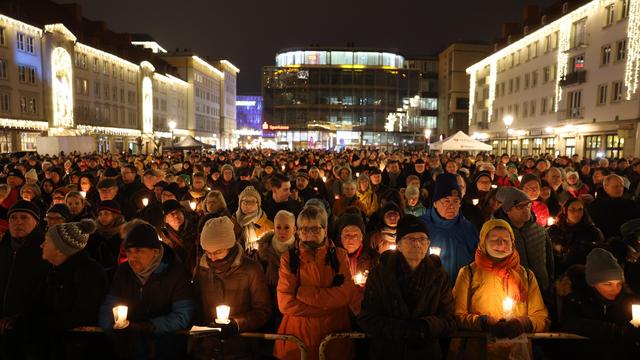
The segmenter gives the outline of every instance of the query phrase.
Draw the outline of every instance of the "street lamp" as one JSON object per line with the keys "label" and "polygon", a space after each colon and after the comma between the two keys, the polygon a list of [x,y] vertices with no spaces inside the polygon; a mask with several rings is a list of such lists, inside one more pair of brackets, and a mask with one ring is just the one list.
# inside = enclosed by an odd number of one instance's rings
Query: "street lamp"
{"label": "street lamp", "polygon": [[168,122],[168,126],[169,126],[171,133],[171,145],[173,148],[174,142],[174,131],[177,125],[175,121],[172,120]]}
{"label": "street lamp", "polygon": [[509,128],[513,123],[513,116],[509,115],[505,115],[503,118],[503,123],[505,124],[506,128],[507,136],[506,134],[507,147],[506,145],[507,154],[510,154],[509,147]]}
{"label": "street lamp", "polygon": [[425,151],[430,142],[430,138],[432,130],[430,129],[425,129],[424,133],[425,137]]}

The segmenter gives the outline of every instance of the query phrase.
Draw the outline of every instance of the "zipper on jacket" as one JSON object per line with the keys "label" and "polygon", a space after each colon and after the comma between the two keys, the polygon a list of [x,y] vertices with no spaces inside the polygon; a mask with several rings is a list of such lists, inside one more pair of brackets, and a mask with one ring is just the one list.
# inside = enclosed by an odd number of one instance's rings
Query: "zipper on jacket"
{"label": "zipper on jacket", "polygon": [[8,290],[11,283],[11,281],[15,264],[15,259],[17,256],[17,250],[12,250],[11,263],[11,265],[9,269],[9,274],[7,278],[7,282],[5,286],[3,300],[2,313],[5,314],[6,310],[6,305],[8,294]]}

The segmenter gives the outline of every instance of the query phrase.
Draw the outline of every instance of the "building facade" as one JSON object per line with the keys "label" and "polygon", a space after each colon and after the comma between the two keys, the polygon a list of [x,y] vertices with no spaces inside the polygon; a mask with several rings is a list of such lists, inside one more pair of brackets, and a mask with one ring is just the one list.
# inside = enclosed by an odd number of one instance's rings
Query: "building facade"
{"label": "building facade", "polygon": [[427,124],[425,119],[419,116],[418,108],[420,103],[420,72],[416,69],[405,68],[404,57],[391,51],[348,48],[309,48],[283,50],[276,55],[276,66],[264,66],[262,80],[263,112],[263,134],[268,137],[273,136],[278,147],[301,148],[340,148],[350,146],[399,146],[408,145],[423,133]]}
{"label": "building facade", "polygon": [[[424,124],[424,129],[420,134],[416,141],[420,142],[427,141],[427,135],[432,140],[438,138],[439,134],[443,134],[438,125],[438,111],[439,107],[438,88],[438,59],[435,57],[428,57],[424,58],[413,58],[405,60],[405,66],[410,69],[417,69],[420,73],[420,102],[417,110],[421,119],[420,123]],[[430,132],[423,132],[428,128]]]}
{"label": "building facade", "polygon": [[[640,0],[596,0],[564,2],[543,12],[536,26],[525,25],[522,37],[509,36],[505,45],[467,69],[470,78],[469,125],[476,138],[486,140],[493,146],[495,153],[507,152],[521,155],[551,153],[566,155],[577,154],[585,158],[640,156],[639,135],[640,103],[638,91],[640,76]],[[507,129],[505,119],[513,119],[512,124]]]}
{"label": "building facade", "polygon": [[[96,24],[81,17],[76,6],[65,7],[61,13],[56,12],[60,5],[43,2],[41,12],[31,12],[31,23],[0,14],[0,152],[35,150],[35,139],[40,136],[69,136],[88,135],[96,137],[98,151],[117,151],[152,152],[168,138],[192,135],[210,144],[231,147],[235,139],[228,137],[224,144],[220,142],[220,113],[223,108],[220,103],[226,70],[217,68],[194,55],[191,59],[191,72],[182,70],[165,59],[164,52],[146,42],[137,46],[131,45],[130,36],[108,32],[102,23]],[[84,41],[81,36],[96,41],[95,32],[104,35],[103,47],[120,49],[112,54]],[[235,103],[235,77],[225,96],[229,103]],[[74,32],[63,23],[46,23],[51,17],[68,20],[78,32]],[[228,119],[235,122],[235,105],[232,110],[226,109]],[[168,125],[174,121],[176,125],[172,132]],[[227,61],[224,66],[236,68]],[[201,95],[194,101],[195,94]]]}
{"label": "building facade", "polygon": [[438,55],[438,67],[437,71],[438,85],[438,97],[439,101],[438,112],[438,131],[446,136],[452,135],[459,131],[469,132],[468,118],[469,106],[469,78],[465,70],[470,66],[488,55],[492,48],[488,44],[456,42],[450,45]]}

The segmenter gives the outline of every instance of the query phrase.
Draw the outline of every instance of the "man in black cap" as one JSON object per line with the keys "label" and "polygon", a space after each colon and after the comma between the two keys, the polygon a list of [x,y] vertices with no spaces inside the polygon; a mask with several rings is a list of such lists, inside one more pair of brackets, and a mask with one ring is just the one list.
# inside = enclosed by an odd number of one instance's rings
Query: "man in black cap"
{"label": "man in black cap", "polygon": [[387,251],[380,257],[380,265],[374,268],[369,275],[358,321],[366,334],[372,337],[370,344],[370,358],[375,359],[399,358],[408,359],[430,358],[441,359],[442,355],[439,340],[450,335],[455,329],[455,320],[453,314],[453,299],[448,277],[436,255],[428,255],[430,241],[426,223],[413,215],[406,215],[398,222],[397,243],[397,251]]}
{"label": "man in black cap", "polygon": [[42,253],[40,246],[45,238],[39,225],[40,210],[33,203],[23,200],[19,200],[8,210],[9,228],[0,242],[0,298],[3,299],[0,311],[0,354],[2,358],[11,359],[21,358],[27,344],[23,341],[29,334],[29,323],[25,320],[34,309],[38,296],[38,290],[43,286],[48,266],[42,258]]}
{"label": "man in black cap", "polygon": [[[123,358],[150,358],[149,347],[155,347],[156,359],[174,359],[178,357],[175,339],[173,333],[178,330],[187,328],[190,324],[194,306],[190,279],[172,250],[160,241],[156,229],[148,223],[136,219],[128,224],[124,245],[127,255],[127,261],[119,266],[114,278],[108,295],[100,310],[100,326],[109,333],[115,332],[118,355]],[[128,327],[114,330],[114,317],[112,309],[120,304],[128,307]]]}

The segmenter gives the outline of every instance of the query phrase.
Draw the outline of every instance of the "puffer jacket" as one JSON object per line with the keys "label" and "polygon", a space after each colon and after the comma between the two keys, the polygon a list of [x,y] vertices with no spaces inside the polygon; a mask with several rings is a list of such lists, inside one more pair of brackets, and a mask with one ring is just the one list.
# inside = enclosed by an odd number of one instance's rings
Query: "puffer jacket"
{"label": "puffer jacket", "polygon": [[[455,320],[453,314],[453,298],[447,275],[437,259],[428,256],[424,258],[427,278],[422,281],[426,286],[415,307],[409,308],[403,296],[403,291],[400,287],[398,276],[399,261],[404,261],[402,253],[389,251],[383,254],[380,260],[380,265],[374,268],[368,278],[361,311],[358,317],[358,322],[367,335],[373,337],[370,346],[370,359],[439,359],[443,356],[440,348],[439,339],[450,335],[455,329]],[[417,343],[409,339],[409,332],[411,321],[419,320],[426,321],[428,329],[428,339]]]}
{"label": "puffer jacket", "polygon": [[[502,302],[507,296],[502,279],[473,263],[461,269],[452,293],[455,300],[455,313],[457,325],[460,330],[483,331],[481,323],[481,315],[488,315],[498,319],[506,317],[502,310]],[[527,295],[526,301],[515,302],[512,317],[518,317],[527,316],[533,325],[532,332],[544,332],[550,327],[550,319],[534,274],[531,270],[525,270],[521,265],[517,271],[523,281]],[[454,352],[462,352],[465,359],[471,359],[478,358],[483,342],[467,338],[466,343],[460,339],[453,339],[451,346]],[[487,358],[505,358],[513,349],[508,346],[494,346],[490,343],[487,347]]]}
{"label": "puffer jacket", "polygon": [[356,195],[365,208],[365,214],[368,219],[379,210],[379,202],[377,194],[372,190],[371,186],[364,192],[356,191]]}
{"label": "puffer jacket", "polygon": [[[308,358],[312,360],[319,358],[318,350],[321,340],[329,334],[336,332],[348,332],[351,328],[349,316],[349,304],[356,289],[350,275],[346,251],[340,248],[336,248],[327,240],[327,244],[315,250],[307,249],[302,246],[299,250],[299,268],[296,275],[290,271],[290,252],[285,253],[281,258],[277,291],[279,308],[283,315],[283,319],[278,330],[278,334],[288,334],[296,336],[302,340],[309,351]],[[350,359],[352,355],[352,344],[350,340],[343,339],[333,341],[327,346],[326,353],[328,359]],[[280,359],[299,359],[300,355],[297,346],[290,342],[276,341],[274,352],[274,356]],[[339,272],[335,273],[331,266],[327,262],[327,251],[335,251],[339,266]],[[344,282],[338,286],[332,286],[336,275],[342,275]]]}

